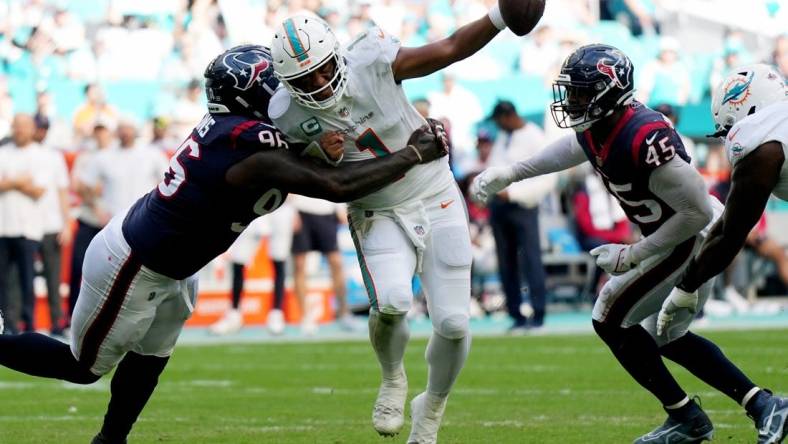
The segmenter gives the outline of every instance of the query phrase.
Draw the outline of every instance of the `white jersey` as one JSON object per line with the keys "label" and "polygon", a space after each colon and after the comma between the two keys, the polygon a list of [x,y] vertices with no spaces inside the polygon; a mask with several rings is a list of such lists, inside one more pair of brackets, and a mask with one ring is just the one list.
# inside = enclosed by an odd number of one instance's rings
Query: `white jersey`
{"label": "white jersey", "polygon": [[785,157],[779,180],[773,191],[774,195],[783,200],[788,200],[788,100],[771,105],[743,119],[733,126],[725,140],[725,147],[732,167],[740,160],[763,144],[774,141],[782,144]]}
{"label": "white jersey", "polygon": [[[360,35],[343,50],[347,65],[348,85],[344,96],[337,104],[327,110],[315,110],[304,107],[291,98],[284,86],[277,89],[269,104],[269,114],[275,125],[293,141],[307,143],[318,140],[321,134],[328,131],[339,131],[345,134],[343,162],[353,162],[380,157],[404,148],[412,132],[426,123],[408,101],[401,86],[395,82],[391,66],[400,48],[400,41],[377,28],[373,28]],[[448,166],[448,157],[440,160],[416,166],[407,172],[405,176],[380,190],[353,202],[353,206],[365,209],[385,209],[399,206],[410,201],[427,198],[442,192],[454,184],[453,176]]]}

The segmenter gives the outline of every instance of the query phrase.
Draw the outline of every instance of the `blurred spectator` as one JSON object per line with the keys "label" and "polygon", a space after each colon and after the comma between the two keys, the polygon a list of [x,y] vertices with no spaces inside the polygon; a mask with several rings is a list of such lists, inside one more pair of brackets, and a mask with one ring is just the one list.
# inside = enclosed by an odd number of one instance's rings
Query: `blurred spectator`
{"label": "blurred spectator", "polygon": [[[670,120],[674,128],[678,128],[679,122],[679,116],[675,108],[668,104],[664,103],[656,106],[654,109],[662,114]],[[695,142],[691,139],[680,133],[679,134],[683,145],[687,153],[691,159],[691,164],[697,168],[698,164],[695,154],[696,153],[695,146]]]}
{"label": "blurred spectator", "polygon": [[[626,215],[616,199],[608,193],[598,176],[589,169],[571,195],[577,239],[582,249],[587,252],[595,248],[608,243],[628,244],[634,242],[634,233]],[[594,289],[599,288],[604,271],[596,266],[593,281]],[[594,290],[592,293],[597,294]]]}
{"label": "blurred spectator", "polygon": [[[539,327],[543,324],[545,313],[545,271],[542,263],[538,215],[540,202],[556,185],[557,176],[553,174],[513,184],[492,199],[490,203],[490,220],[496,243],[500,278],[506,295],[508,312],[514,322],[511,328],[512,333],[522,332],[527,326]],[[490,166],[505,166],[529,158],[543,149],[544,135],[539,127],[521,118],[511,102],[501,100],[493,108],[492,119],[501,131],[496,140],[490,159]],[[520,280],[524,276],[528,283],[528,295],[534,314],[529,326],[521,310],[523,287]]]}
{"label": "blurred spectator", "polygon": [[431,109],[431,104],[427,99],[421,98],[413,101],[413,105],[419,114],[426,119],[432,115],[430,113]]}
{"label": "blurred spectator", "polygon": [[473,93],[458,85],[453,75],[449,74],[443,74],[443,90],[427,94],[430,106],[430,115],[435,118],[449,121],[454,154],[470,155],[474,146],[473,130],[476,123],[483,118],[483,113],[479,101]]}
{"label": "blurred spectator", "polygon": [[659,25],[656,19],[656,4],[655,0],[601,0],[601,7],[603,11],[603,18],[611,18],[619,21],[629,27],[633,35],[638,36],[642,34],[653,34],[659,32]]}
{"label": "blurred spectator", "polygon": [[710,77],[709,91],[713,95],[715,90],[726,77],[736,68],[745,64],[743,55],[745,49],[741,41],[735,38],[730,38],[724,46],[722,57],[716,60],[713,65]]}
{"label": "blurred spectator", "polygon": [[545,25],[540,27],[531,33],[529,38],[523,39],[523,44],[520,51],[519,60],[520,71],[527,74],[542,76],[548,76],[555,65],[561,62],[559,46],[553,35],[553,29],[549,26]]}
{"label": "blurred spectator", "polygon": [[172,131],[176,134],[185,136],[190,133],[192,129],[202,118],[206,112],[206,106],[203,100],[203,91],[200,80],[192,79],[189,83],[183,95],[176,103],[172,113],[173,118],[172,125]]}
{"label": "blurred spectator", "polygon": [[10,134],[11,123],[13,116],[14,104],[8,90],[8,84],[5,77],[0,76],[0,140],[6,139]]}
{"label": "blurred spectator", "polygon": [[[25,114],[18,114],[13,117],[12,128],[12,141],[0,147],[0,310],[6,311],[9,303],[7,296],[7,279],[11,265],[15,265],[22,298],[21,320],[24,324],[24,331],[34,331],[34,292],[33,288],[34,270],[34,253],[43,234],[43,226],[38,201],[44,193],[47,180],[47,171],[40,166],[39,146],[34,139],[35,131],[35,123],[32,116]],[[17,333],[17,320],[12,317],[6,320],[6,330],[12,334]]]}
{"label": "blurred spectator", "polygon": [[85,87],[84,93],[85,95],[85,101],[76,111],[74,115],[74,131],[78,137],[85,138],[91,133],[97,122],[101,121],[105,125],[110,125],[114,126],[117,121],[117,113],[113,106],[106,102],[103,89],[98,84],[90,84]]}
{"label": "blurred spectator", "polygon": [[379,0],[372,5],[370,9],[370,17],[374,23],[386,32],[394,36],[400,36],[402,33],[402,29],[406,14],[406,10],[402,2],[398,0]]}
{"label": "blurred spectator", "polygon": [[153,118],[151,122],[152,132],[152,137],[149,146],[164,153],[174,152],[177,148],[178,144],[176,137],[171,130],[170,121],[167,117],[158,116]]}
{"label": "blurred spectator", "polygon": [[776,39],[775,46],[772,55],[772,62],[777,68],[782,75],[784,79],[788,79],[788,34],[783,34]]}
{"label": "blurred spectator", "polygon": [[292,205],[297,210],[300,221],[299,227],[294,230],[292,243],[294,290],[302,310],[302,331],[308,335],[314,334],[317,328],[318,314],[307,299],[306,257],[309,252],[318,251],[325,257],[329,265],[333,288],[338,306],[336,317],[341,327],[348,330],[354,330],[358,328],[347,303],[347,292],[341,254],[338,249],[337,231],[340,218],[344,219],[344,209],[332,202],[301,196],[293,196]]}
{"label": "blurred spectator", "polygon": [[52,147],[47,143],[46,139],[49,128],[49,120],[43,114],[37,114],[35,118],[36,126],[35,141],[40,144],[40,158],[38,162],[38,166],[46,177],[45,190],[39,201],[41,217],[43,222],[43,236],[39,245],[39,251],[43,265],[43,275],[45,279],[48,299],[51,324],[51,334],[58,336],[63,336],[63,325],[62,300],[60,292],[61,276],[61,246],[70,244],[72,235],[70,215],[69,196],[69,184],[67,167],[62,153]]}
{"label": "blurred spectator", "polygon": [[657,59],[645,65],[640,81],[638,99],[644,103],[659,103],[663,102],[673,105],[683,105],[687,103],[691,87],[689,72],[679,59],[680,42],[673,37],[662,37],[660,44],[660,51]]}

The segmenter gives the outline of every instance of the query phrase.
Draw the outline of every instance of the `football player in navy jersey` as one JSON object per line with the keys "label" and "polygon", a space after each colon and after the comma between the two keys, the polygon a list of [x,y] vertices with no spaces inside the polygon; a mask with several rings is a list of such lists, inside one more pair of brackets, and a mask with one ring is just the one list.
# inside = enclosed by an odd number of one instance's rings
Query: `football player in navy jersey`
{"label": "football player in navy jersey", "polygon": [[[669,418],[653,431],[637,439],[634,443],[696,443],[712,438],[713,425],[697,403],[688,397],[669,372],[662,360],[664,356],[683,366],[695,375],[741,404],[757,422],[768,415],[767,404],[752,401],[758,388],[727,359],[715,344],[688,331],[693,315],[686,311],[677,314],[667,331],[657,336],[656,325],[658,312],[703,239],[713,218],[721,213],[721,204],[709,195],[700,175],[690,164],[679,135],[662,115],[633,100],[633,68],[630,59],[615,47],[594,44],[581,47],[567,58],[554,85],[553,117],[559,127],[575,129],[575,133],[558,140],[535,156],[511,166],[487,169],[473,181],[470,192],[475,201],[483,202],[513,182],[570,168],[586,161],[590,162],[610,193],[617,198],[631,222],[639,226],[644,238],[631,245],[607,244],[592,250],[598,265],[613,276],[602,289],[593,309],[593,327],[629,374],[661,401]],[[699,303],[701,307],[709,295],[709,284],[699,288]],[[769,444],[776,440],[758,440]]]}
{"label": "football player in navy jersey", "polygon": [[435,160],[447,154],[446,134],[436,121],[413,132],[406,148],[383,158],[354,163],[350,168],[325,166],[299,159],[299,147],[289,145],[267,116],[268,101],[278,85],[269,51],[262,46],[246,45],[227,50],[211,62],[205,71],[208,112],[176,152],[159,186],[136,202],[126,213],[116,216],[92,241],[86,253],[80,295],[72,320],[72,336],[70,345],[37,333],[0,337],[0,365],[31,375],[64,380],[80,384],[92,384],[117,365],[111,384],[111,398],[101,431],[94,438],[92,443],[125,443],[132,426],[153,391],[185,323],[192,313],[197,293],[196,273],[208,262],[226,250],[252,220],[278,209],[289,192],[336,201],[355,200],[397,179],[415,165]]}

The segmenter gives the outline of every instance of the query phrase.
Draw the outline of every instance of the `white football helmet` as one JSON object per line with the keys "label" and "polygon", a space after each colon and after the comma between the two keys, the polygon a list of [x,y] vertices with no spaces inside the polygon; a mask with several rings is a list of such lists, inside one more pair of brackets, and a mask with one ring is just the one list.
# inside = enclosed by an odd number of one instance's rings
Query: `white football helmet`
{"label": "white football helmet", "polygon": [[754,64],[735,69],[717,88],[712,99],[712,113],[715,123],[715,136],[724,136],[737,122],[769,105],[786,99],[788,92],[783,78],[775,69],[765,64]]}
{"label": "white football helmet", "polygon": [[[335,35],[326,22],[316,16],[294,15],[283,21],[276,30],[271,47],[275,74],[285,86],[292,97],[301,104],[311,109],[327,109],[337,103],[345,92],[347,81],[345,61],[340,54],[340,45]],[[331,81],[321,88],[313,91],[304,91],[293,85],[291,81],[316,70],[333,59],[336,67]],[[327,88],[331,89],[331,97],[319,101],[316,96]]]}

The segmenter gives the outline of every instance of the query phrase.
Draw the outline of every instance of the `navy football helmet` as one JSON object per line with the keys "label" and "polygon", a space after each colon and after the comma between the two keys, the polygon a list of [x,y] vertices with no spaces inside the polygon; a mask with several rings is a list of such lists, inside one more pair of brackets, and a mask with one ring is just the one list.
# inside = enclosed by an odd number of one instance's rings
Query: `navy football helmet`
{"label": "navy football helmet", "polygon": [[270,99],[279,83],[274,74],[273,63],[269,49],[263,46],[247,44],[234,47],[217,56],[207,67],[204,74],[206,80],[205,89],[210,113],[229,113],[245,115],[265,121],[270,121],[267,110]]}
{"label": "navy football helmet", "polygon": [[552,86],[554,99],[551,109],[553,119],[560,128],[572,128],[578,132],[586,131],[594,122],[610,115],[616,110],[631,103],[634,95],[633,77],[634,69],[631,61],[623,52],[612,46],[601,44],[591,44],[579,48],[568,57],[563,64],[557,79]]}

